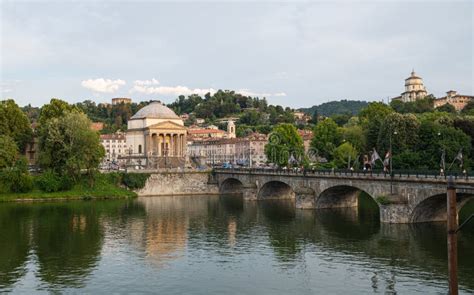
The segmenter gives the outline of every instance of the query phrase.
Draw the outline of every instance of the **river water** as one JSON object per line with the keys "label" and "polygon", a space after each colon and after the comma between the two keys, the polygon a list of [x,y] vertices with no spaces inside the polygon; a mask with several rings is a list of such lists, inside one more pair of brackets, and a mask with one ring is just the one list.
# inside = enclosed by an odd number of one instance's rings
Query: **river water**
{"label": "river water", "polygon": [[[243,202],[239,197],[205,197],[149,197],[126,201],[91,201],[21,204],[16,203],[0,204],[0,292],[31,293],[35,292],[94,293],[232,294],[364,294],[370,293],[393,294],[447,294],[446,229],[444,224],[390,225],[379,223],[377,205],[362,197],[359,208],[338,210],[297,210],[290,201]],[[459,234],[459,277],[461,294],[474,293],[474,226],[469,226]]]}

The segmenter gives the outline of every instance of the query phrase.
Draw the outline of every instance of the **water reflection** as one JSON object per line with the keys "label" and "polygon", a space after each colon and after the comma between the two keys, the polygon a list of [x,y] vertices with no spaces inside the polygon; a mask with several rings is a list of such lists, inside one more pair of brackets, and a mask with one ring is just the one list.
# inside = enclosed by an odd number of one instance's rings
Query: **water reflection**
{"label": "water reflection", "polygon": [[[3,204],[0,208],[0,274],[0,291],[33,291],[40,288],[48,291],[81,290],[91,293],[111,291],[126,278],[131,278],[124,286],[124,293],[159,288],[177,293],[222,293],[218,286],[228,287],[238,293],[267,293],[273,290],[312,293],[319,290],[331,293],[344,293],[349,289],[355,293],[382,292],[388,293],[439,292],[446,290],[446,229],[444,224],[391,225],[379,223],[377,205],[362,197],[359,208],[328,210],[296,210],[292,201],[276,200],[261,202],[245,202],[239,197],[223,196],[219,197],[168,197],[142,198],[132,201],[82,202],[31,204]],[[474,292],[474,259],[472,255],[474,236],[472,227],[459,235],[459,280],[464,292]],[[259,286],[245,284],[249,276],[262,281]],[[115,262],[119,256],[126,262],[123,269]],[[102,283],[104,274],[111,283]],[[185,274],[194,278],[182,281]]]}

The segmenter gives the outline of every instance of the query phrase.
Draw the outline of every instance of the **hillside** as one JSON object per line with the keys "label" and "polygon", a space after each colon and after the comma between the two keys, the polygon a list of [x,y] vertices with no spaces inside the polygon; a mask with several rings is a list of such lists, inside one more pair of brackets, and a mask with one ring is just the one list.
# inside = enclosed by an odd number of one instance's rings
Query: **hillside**
{"label": "hillside", "polygon": [[311,115],[317,110],[319,115],[327,116],[331,116],[337,114],[344,114],[349,113],[353,115],[358,114],[360,110],[368,105],[368,102],[364,101],[358,101],[343,100],[339,101],[333,101],[324,103],[320,105],[316,105],[309,108],[301,108],[300,110],[310,115]]}

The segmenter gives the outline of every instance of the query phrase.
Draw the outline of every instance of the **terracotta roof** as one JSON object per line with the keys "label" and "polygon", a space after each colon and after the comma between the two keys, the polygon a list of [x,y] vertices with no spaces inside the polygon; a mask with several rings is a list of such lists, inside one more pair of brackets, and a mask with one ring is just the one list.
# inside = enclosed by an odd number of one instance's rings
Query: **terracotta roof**
{"label": "terracotta roof", "polygon": [[188,134],[192,135],[193,134],[201,134],[218,133],[225,133],[225,131],[217,129],[189,129],[188,132]]}

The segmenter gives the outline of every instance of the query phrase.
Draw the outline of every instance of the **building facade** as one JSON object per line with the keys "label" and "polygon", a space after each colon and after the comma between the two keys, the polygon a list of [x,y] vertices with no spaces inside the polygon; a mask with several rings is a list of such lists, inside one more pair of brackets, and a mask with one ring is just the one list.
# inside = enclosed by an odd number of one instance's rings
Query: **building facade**
{"label": "building facade", "polygon": [[457,94],[457,92],[453,90],[450,90],[445,97],[438,98],[434,100],[434,107],[436,108],[446,104],[451,104],[457,110],[455,111],[460,111],[472,100],[474,100],[474,96]]}
{"label": "building facade", "polygon": [[130,98],[112,98],[112,105],[117,105],[122,103],[124,104],[128,104],[132,103],[132,99]]}
{"label": "building facade", "polygon": [[414,70],[413,70],[408,78],[405,79],[405,91],[399,96],[392,99],[398,99],[404,102],[412,102],[423,98],[428,95],[428,94],[423,82],[423,79],[414,72]]}
{"label": "building facade", "polygon": [[195,139],[190,138],[188,142],[188,155],[190,158],[203,157],[207,165],[221,165],[225,163],[230,163],[235,165],[250,166],[257,166],[266,163],[266,157],[264,152],[264,148],[268,140],[268,136],[263,134],[254,133],[242,138],[217,138]]}
{"label": "building facade", "polygon": [[121,161],[123,157],[127,155],[127,148],[126,137],[124,133],[119,132],[112,134],[104,134],[100,135],[100,141],[105,151],[105,156],[102,164],[113,163],[118,165],[123,163]]}
{"label": "building facade", "polygon": [[173,111],[159,102],[154,102],[141,109],[129,119],[126,137],[129,153],[126,155],[129,166],[136,166],[150,168],[171,168],[184,167],[186,154],[186,144],[187,132],[182,119],[176,115]]}

